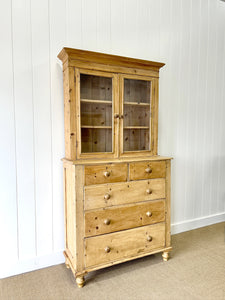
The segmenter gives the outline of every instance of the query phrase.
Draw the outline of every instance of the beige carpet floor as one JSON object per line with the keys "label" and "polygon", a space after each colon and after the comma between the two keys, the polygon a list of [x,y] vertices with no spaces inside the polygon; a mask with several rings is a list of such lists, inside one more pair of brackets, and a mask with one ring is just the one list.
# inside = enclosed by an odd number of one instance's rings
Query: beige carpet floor
{"label": "beige carpet floor", "polygon": [[225,299],[225,222],[179,234],[173,235],[172,240],[173,251],[171,254],[171,259],[167,262],[163,262],[160,254],[154,255],[118,265],[108,268],[90,273],[86,278],[86,286],[82,289],[78,289],[72,274],[70,270],[66,268],[64,264],[59,265],[28,273],[0,280],[0,300],[7,300],[47,299],[58,300],[77,300],[81,299],[104,300],[114,299],[119,300],[133,299],[137,300],[168,299],[208,299],[212,300]]}

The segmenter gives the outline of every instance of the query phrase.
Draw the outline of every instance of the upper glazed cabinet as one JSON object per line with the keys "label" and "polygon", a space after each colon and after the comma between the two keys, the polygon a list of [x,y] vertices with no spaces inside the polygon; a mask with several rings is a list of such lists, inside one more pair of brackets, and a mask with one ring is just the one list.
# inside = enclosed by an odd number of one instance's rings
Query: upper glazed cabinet
{"label": "upper glazed cabinet", "polygon": [[92,158],[114,158],[136,156],[157,155],[158,115],[158,78],[159,70],[164,64],[103,54],[80,50],[64,48],[60,53],[58,57],[63,61],[64,69],[64,80],[65,120],[66,158],[72,160]]}

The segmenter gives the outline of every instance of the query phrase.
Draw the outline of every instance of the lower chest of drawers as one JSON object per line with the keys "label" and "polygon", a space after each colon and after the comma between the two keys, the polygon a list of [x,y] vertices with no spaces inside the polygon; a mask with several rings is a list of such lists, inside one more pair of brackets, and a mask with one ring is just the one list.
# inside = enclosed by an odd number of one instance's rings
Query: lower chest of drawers
{"label": "lower chest of drawers", "polygon": [[128,229],[161,222],[165,222],[165,200],[156,200],[154,201],[142,202],[130,205],[126,205],[113,207],[105,209],[101,209],[88,211],[85,212],[85,237],[99,235]]}
{"label": "lower chest of drawers", "polygon": [[69,265],[76,276],[120,262],[158,252],[167,250],[169,251],[171,247],[170,242],[170,160],[164,160],[160,161],[148,161],[107,164],[85,165],[75,165],[64,162],[65,220],[65,238],[66,248],[65,252],[66,262]]}
{"label": "lower chest of drawers", "polygon": [[114,233],[103,235],[93,237],[85,239],[85,266],[89,267],[102,264],[111,262],[134,256],[139,256],[143,254],[147,253],[155,249],[165,247],[165,223],[160,223],[158,224],[145,226],[136,228],[129,230],[125,230]]}

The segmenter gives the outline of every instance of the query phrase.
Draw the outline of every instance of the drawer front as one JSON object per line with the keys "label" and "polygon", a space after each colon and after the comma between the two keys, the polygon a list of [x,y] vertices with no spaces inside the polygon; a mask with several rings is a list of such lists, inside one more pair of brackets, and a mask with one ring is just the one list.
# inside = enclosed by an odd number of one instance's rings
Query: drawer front
{"label": "drawer front", "polygon": [[84,200],[84,209],[87,210],[101,208],[138,202],[165,198],[165,178],[159,179],[146,180],[138,181],[134,181],[119,183],[106,184],[98,186],[89,186],[85,187]]}
{"label": "drawer front", "polygon": [[85,235],[86,237],[98,235],[132,228],[155,223],[161,222],[165,220],[165,200],[157,200],[148,202],[140,203],[133,205],[111,208],[102,210],[88,211],[85,214]]}
{"label": "drawer front", "polygon": [[140,162],[130,163],[129,174],[130,181],[131,180],[147,179],[156,178],[165,178],[166,174],[166,166],[165,161],[160,161],[156,162]]}
{"label": "drawer front", "polygon": [[127,164],[123,163],[125,164],[109,164],[103,165],[89,166],[85,166],[85,185],[91,185],[104,183],[117,182],[122,182],[127,180]]}
{"label": "drawer front", "polygon": [[124,231],[119,232],[85,239],[85,264],[86,268],[95,265],[107,263],[128,257],[137,256],[141,255],[143,253],[147,253],[153,250],[163,248],[165,245],[165,226],[164,222],[159,224],[151,225]]}

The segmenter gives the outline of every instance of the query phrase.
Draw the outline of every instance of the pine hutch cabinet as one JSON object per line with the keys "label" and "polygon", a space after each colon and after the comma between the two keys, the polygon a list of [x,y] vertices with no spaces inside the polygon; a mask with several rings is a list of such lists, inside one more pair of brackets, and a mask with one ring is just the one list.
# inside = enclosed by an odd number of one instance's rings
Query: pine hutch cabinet
{"label": "pine hutch cabinet", "polygon": [[158,130],[158,92],[159,70],[164,64],[160,63],[68,48],[63,48],[58,56],[63,64],[65,121],[65,156],[63,160],[64,170],[65,230],[65,252],[66,266],[70,267],[76,278],[77,285],[81,288],[84,284],[84,277],[88,272],[151,254],[161,252],[163,259],[167,262],[171,248],[170,223],[170,169],[171,157],[160,157],[157,152]]}

